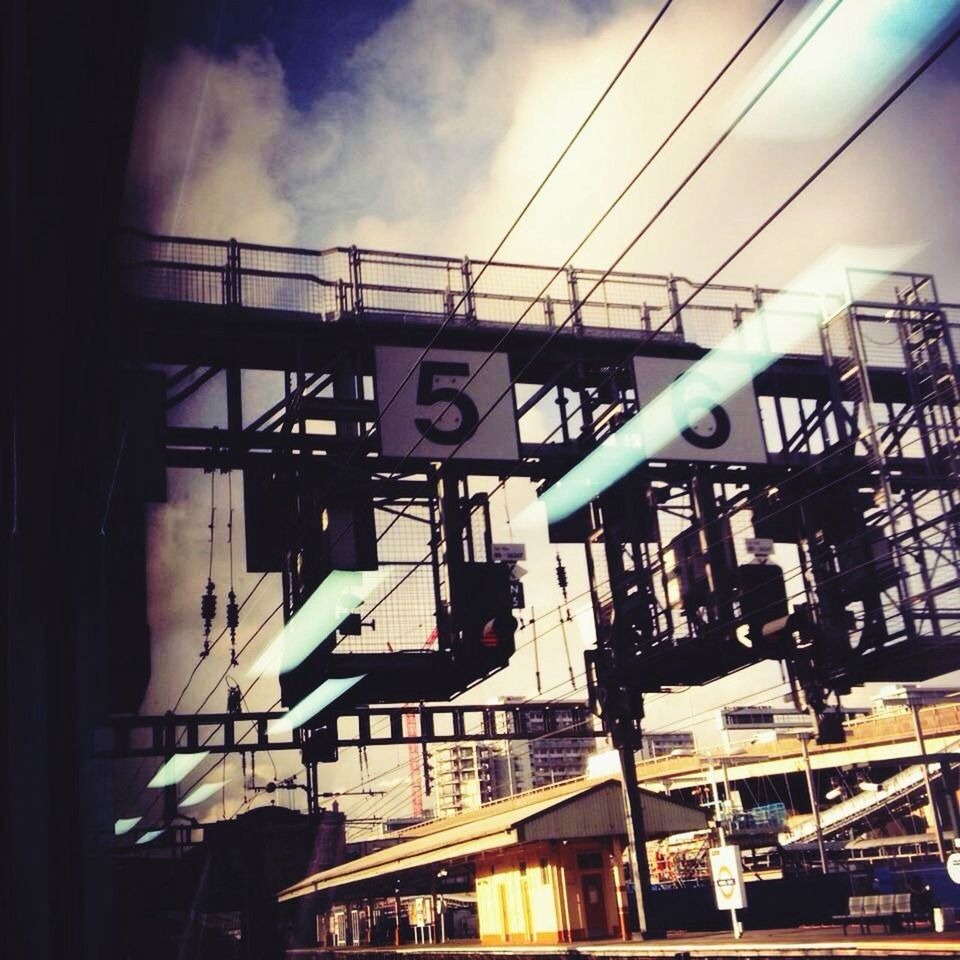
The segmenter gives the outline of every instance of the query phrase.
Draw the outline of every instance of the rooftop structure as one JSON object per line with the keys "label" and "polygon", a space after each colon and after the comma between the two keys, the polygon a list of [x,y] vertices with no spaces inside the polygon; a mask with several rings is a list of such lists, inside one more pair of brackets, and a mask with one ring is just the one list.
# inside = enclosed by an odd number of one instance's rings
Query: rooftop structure
{"label": "rooftop structure", "polygon": [[649,759],[661,756],[674,755],[678,752],[687,752],[695,750],[695,739],[692,731],[670,731],[666,732],[643,733],[641,739],[641,748],[640,755],[642,759]]}

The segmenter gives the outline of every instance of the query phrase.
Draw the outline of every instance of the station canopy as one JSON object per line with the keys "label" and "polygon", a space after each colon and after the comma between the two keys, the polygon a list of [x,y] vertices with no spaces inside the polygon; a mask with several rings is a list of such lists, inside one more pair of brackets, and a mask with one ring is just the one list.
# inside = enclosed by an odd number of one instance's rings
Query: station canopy
{"label": "station canopy", "polygon": [[[623,792],[619,777],[597,779],[577,779],[492,802],[459,816],[437,819],[395,832],[401,842],[344,864],[311,875],[278,893],[281,903],[316,893],[349,887],[379,887],[385,878],[393,884],[400,873],[430,867],[439,867],[527,842],[626,836]],[[702,811],[647,791],[640,791],[648,840],[705,828],[707,818]]]}

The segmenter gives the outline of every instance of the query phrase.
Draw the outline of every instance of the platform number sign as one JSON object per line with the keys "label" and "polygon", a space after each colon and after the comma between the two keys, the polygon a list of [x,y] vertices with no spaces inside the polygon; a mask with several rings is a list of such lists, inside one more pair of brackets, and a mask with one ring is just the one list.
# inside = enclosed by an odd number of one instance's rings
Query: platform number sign
{"label": "platform number sign", "polygon": [[432,349],[424,356],[422,347],[376,347],[376,393],[380,416],[381,453],[386,456],[439,460],[450,458],[518,460],[519,448],[514,399],[506,354],[495,354],[485,363],[488,354],[481,351],[444,350]]}
{"label": "platform number sign", "polygon": [[652,453],[650,459],[739,463],[765,463],[767,459],[758,406],[752,382],[727,397],[720,381],[723,371],[700,369],[693,360],[673,358],[635,357],[633,363],[637,399],[641,409],[666,391],[675,428],[673,439]]}
{"label": "platform number sign", "polygon": [[747,905],[747,895],[742,870],[739,847],[734,845],[723,845],[725,846],[711,848],[709,852],[709,861],[716,902],[718,909],[731,910],[744,909]]}

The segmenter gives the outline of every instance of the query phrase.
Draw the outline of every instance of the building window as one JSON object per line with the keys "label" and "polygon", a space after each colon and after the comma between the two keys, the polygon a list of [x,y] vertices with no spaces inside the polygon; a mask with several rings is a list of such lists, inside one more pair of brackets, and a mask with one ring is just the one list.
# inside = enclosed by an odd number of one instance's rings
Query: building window
{"label": "building window", "polygon": [[577,863],[578,869],[583,870],[602,869],[602,858],[600,852],[594,853],[581,853],[577,854]]}

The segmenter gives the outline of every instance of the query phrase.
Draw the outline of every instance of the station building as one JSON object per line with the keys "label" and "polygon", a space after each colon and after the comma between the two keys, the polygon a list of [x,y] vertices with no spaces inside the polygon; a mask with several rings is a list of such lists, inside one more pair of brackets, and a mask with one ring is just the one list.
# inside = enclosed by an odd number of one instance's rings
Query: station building
{"label": "station building", "polygon": [[[308,876],[278,893],[279,904],[300,916],[299,930],[315,931],[316,941],[297,946],[363,944],[391,935],[389,942],[444,940],[451,936],[445,917],[445,900],[454,894],[448,880],[460,877],[460,893],[475,896],[478,939],[484,944],[552,944],[629,935],[624,866],[626,827],[622,786],[616,777],[592,780],[578,779],[493,802],[459,816],[443,818],[401,831],[402,842],[354,861]],[[702,828],[707,824],[703,812],[644,790],[641,800],[649,839]],[[304,924],[304,914],[316,922]],[[353,918],[347,925],[337,919]]]}

